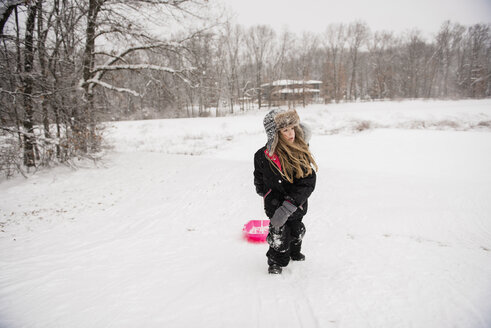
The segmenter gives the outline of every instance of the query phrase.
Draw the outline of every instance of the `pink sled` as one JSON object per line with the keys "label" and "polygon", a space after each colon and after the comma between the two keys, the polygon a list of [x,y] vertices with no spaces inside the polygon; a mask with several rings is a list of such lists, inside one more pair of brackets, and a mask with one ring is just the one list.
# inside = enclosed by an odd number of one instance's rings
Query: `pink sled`
{"label": "pink sled", "polygon": [[270,220],[269,219],[265,220],[251,220],[245,224],[242,230],[245,238],[250,242],[265,242],[269,231],[269,226]]}

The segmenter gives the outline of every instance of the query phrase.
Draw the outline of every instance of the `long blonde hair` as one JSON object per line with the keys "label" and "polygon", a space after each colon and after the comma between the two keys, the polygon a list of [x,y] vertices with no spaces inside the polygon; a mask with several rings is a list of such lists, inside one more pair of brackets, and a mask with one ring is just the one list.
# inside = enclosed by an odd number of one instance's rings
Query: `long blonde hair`
{"label": "long blonde hair", "polygon": [[291,183],[293,183],[294,176],[297,179],[306,177],[312,174],[312,164],[317,172],[318,171],[318,167],[312,155],[306,142],[305,143],[303,132],[299,126],[295,124],[294,128],[295,132],[295,139],[293,143],[289,143],[281,137],[281,133],[277,132],[278,143],[275,152],[279,158],[281,164],[281,168],[280,172],[285,179]]}

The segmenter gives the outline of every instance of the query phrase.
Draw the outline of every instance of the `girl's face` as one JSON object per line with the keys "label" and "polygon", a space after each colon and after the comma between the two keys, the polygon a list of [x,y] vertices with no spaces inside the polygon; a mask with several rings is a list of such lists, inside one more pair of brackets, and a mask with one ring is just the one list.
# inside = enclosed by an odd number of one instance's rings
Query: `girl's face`
{"label": "girl's face", "polygon": [[286,141],[290,143],[293,143],[295,139],[295,131],[293,126],[289,126],[282,129],[280,129],[280,136]]}

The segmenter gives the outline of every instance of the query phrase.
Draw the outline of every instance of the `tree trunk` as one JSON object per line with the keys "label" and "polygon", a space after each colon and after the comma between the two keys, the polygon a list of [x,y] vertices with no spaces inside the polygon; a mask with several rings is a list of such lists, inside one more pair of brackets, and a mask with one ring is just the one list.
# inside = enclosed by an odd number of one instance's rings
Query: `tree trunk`
{"label": "tree trunk", "polygon": [[46,38],[44,30],[43,13],[42,1],[39,1],[38,14],[38,53],[39,63],[41,71],[40,81],[41,89],[44,94],[42,97],[41,105],[43,118],[44,134],[45,138],[50,138],[50,129],[49,122],[48,111],[47,104],[48,106],[47,83],[46,78],[47,74],[46,67],[46,57],[45,42]]}
{"label": "tree trunk", "polygon": [[[83,107],[82,117],[76,117],[77,121],[75,125],[75,132],[80,144],[80,150],[84,152],[88,152],[89,148],[94,149],[96,145],[95,138],[94,102],[93,87],[90,83],[85,83],[84,88],[85,103]],[[92,72],[94,65],[94,59],[97,19],[98,14],[105,0],[89,0],[89,7],[87,17],[86,42],[83,57],[83,78],[85,82],[92,78]]]}
{"label": "tree trunk", "polygon": [[20,44],[20,28],[19,24],[18,11],[16,6],[15,8],[15,12],[16,32],[16,45],[17,65],[17,72],[19,75],[22,71],[22,66]]}
{"label": "tree trunk", "polygon": [[356,83],[356,75],[357,61],[358,49],[355,49],[354,51],[352,65],[352,70],[350,87],[349,96],[350,100],[355,100],[355,102],[357,98]]}
{"label": "tree trunk", "polygon": [[26,134],[24,134],[24,165],[31,167],[35,166],[36,162],[34,149],[36,141],[34,134],[32,93],[34,80],[31,74],[33,67],[34,52],[33,41],[33,36],[35,25],[35,19],[39,3],[38,1],[34,4],[29,6],[28,10],[26,26],[25,43],[24,74],[23,84],[25,117],[23,123]]}
{"label": "tree trunk", "polygon": [[258,108],[260,109],[262,105],[261,102],[262,95],[261,80],[262,79],[261,75],[262,67],[261,62],[258,62],[257,68],[256,79],[256,86],[257,84],[256,91],[257,89]]}

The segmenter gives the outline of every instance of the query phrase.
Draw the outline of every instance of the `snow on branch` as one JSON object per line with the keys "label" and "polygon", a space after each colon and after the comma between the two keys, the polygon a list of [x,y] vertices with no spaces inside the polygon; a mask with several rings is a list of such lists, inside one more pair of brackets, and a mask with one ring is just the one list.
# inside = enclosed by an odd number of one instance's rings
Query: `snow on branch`
{"label": "snow on branch", "polygon": [[137,97],[141,97],[141,95],[137,92],[133,90],[125,88],[120,88],[101,81],[96,79],[91,79],[86,81],[86,83],[90,84],[94,84],[99,85],[104,88],[123,93],[128,93],[132,95]]}
{"label": "snow on branch", "polygon": [[24,0],[4,0],[0,6],[0,16],[2,16],[7,12],[9,7],[12,7],[23,4]]}
{"label": "snow on branch", "polygon": [[181,70],[177,70],[167,67],[160,66],[156,65],[146,64],[128,64],[126,65],[118,65],[100,66],[96,66],[93,72],[105,71],[116,70],[138,70],[147,69],[167,72],[173,74],[181,73],[194,70],[196,69],[193,67],[186,68]]}
{"label": "snow on branch", "polygon": [[33,138],[37,140],[37,142],[41,141],[47,144],[61,145],[60,144],[60,139],[56,137],[47,138],[40,135],[34,134],[36,133],[31,133],[16,129],[2,126],[0,126],[0,130],[13,134],[20,134],[28,138]]}
{"label": "snow on branch", "polygon": [[135,51],[142,50],[148,50],[158,48],[181,48],[182,44],[185,40],[178,41],[160,41],[150,44],[133,46],[123,50],[117,54],[111,56],[103,65],[97,66],[91,71],[92,78],[87,80],[81,80],[78,86],[81,88],[88,86],[88,92],[91,93],[94,85],[99,85],[108,89],[120,92],[124,92],[132,94],[132,95],[142,97],[142,95],[133,90],[116,87],[101,81],[106,72],[120,70],[140,70],[147,69],[161,71],[176,75],[189,85],[190,83],[185,77],[183,73],[195,70],[197,68],[189,67],[179,70],[167,67],[149,64],[125,64],[121,65],[115,64],[119,61],[125,62],[125,56]]}
{"label": "snow on branch", "polygon": [[2,0],[2,2],[0,5],[0,36],[5,37],[3,34],[3,30],[6,23],[9,18],[9,17],[14,9],[15,8],[20,5],[23,4],[24,0]]}
{"label": "snow on branch", "polygon": [[112,65],[119,60],[122,60],[124,56],[132,52],[140,50],[148,50],[161,47],[181,47],[181,45],[177,42],[157,42],[157,43],[145,45],[141,45],[135,46],[128,48],[113,56],[113,58],[108,59],[108,61],[102,66],[107,66]]}
{"label": "snow on branch", "polygon": [[[123,61],[125,56],[132,52],[140,50],[148,50],[161,47],[180,47],[181,45],[177,42],[158,42],[151,44],[134,46],[126,49],[108,59],[105,64],[96,69],[96,70],[92,72],[97,74],[92,78],[95,80],[100,80],[106,71],[111,70],[106,67],[112,66],[119,60]],[[107,68],[102,70],[101,67]]]}
{"label": "snow on branch", "polygon": [[476,84],[481,82],[486,81],[491,77],[491,74],[488,74],[488,75],[477,78],[474,78],[470,85],[472,86]]}

